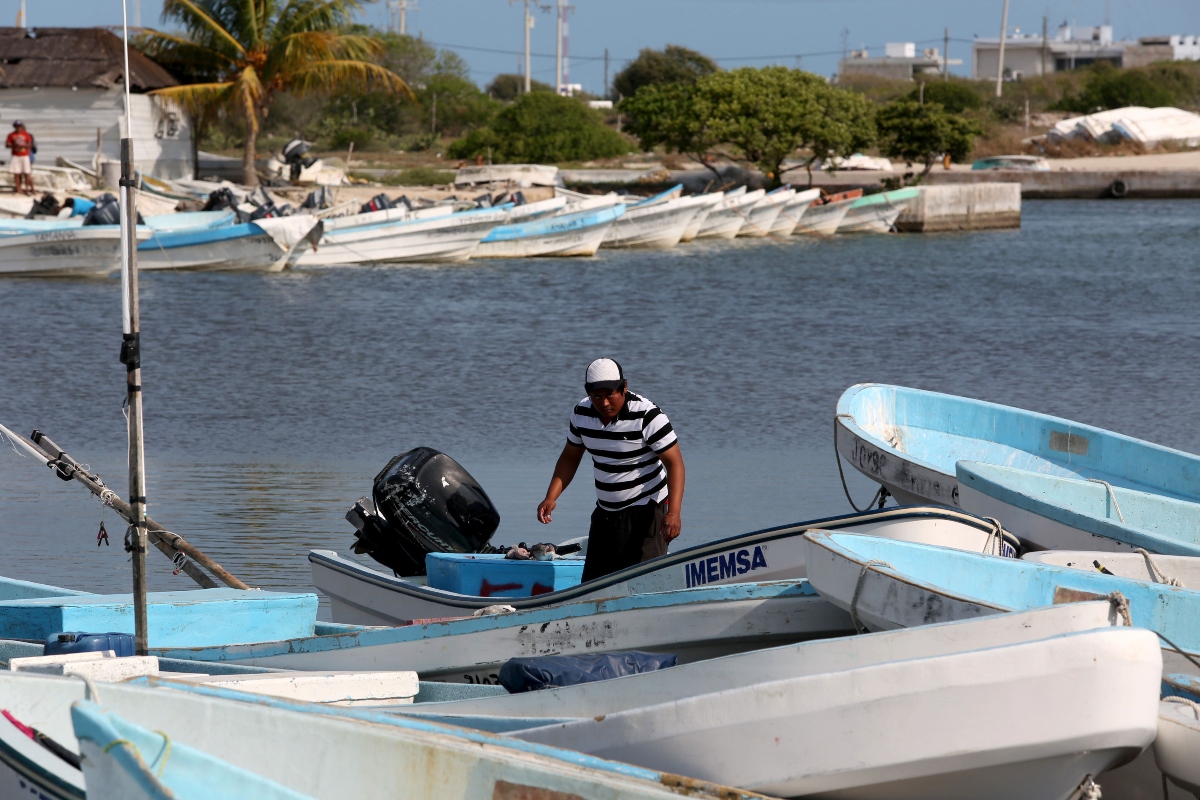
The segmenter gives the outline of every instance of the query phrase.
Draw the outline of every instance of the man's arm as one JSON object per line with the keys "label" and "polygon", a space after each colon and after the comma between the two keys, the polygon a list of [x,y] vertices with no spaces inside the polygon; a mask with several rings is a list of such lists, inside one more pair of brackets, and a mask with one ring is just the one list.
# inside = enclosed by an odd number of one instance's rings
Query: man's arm
{"label": "man's arm", "polygon": [[576,445],[567,441],[556,463],[551,481],[546,493],[545,499],[540,503],[537,509],[537,518],[541,523],[546,524],[552,521],[552,514],[558,498],[573,479],[581,462],[585,449],[582,445]]}
{"label": "man's arm", "polygon": [[675,445],[658,455],[667,470],[668,497],[668,510],[664,519],[664,537],[669,543],[681,534],[681,509],[685,486],[686,474],[684,462],[679,445]]}

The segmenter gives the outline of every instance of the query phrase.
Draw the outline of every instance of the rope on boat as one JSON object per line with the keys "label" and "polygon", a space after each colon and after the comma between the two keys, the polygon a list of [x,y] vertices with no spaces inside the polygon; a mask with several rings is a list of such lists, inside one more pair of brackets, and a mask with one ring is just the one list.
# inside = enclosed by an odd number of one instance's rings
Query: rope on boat
{"label": "rope on boat", "polygon": [[1128,599],[1119,591],[1114,591],[1106,596],[1122,620],[1124,626],[1133,627]]}
{"label": "rope on boat", "polygon": [[1107,481],[1096,478],[1087,478],[1087,482],[1094,482],[1102,485],[1106,488],[1108,495],[1112,502],[1114,507],[1117,512],[1120,522],[1124,524],[1125,521],[1112,486]]}
{"label": "rope on boat", "polygon": [[1170,696],[1162,698],[1163,702],[1173,703],[1187,706],[1191,708],[1196,715],[1198,721],[1200,719],[1200,704],[1187,698],[1178,696]]}
{"label": "rope on boat", "polygon": [[867,633],[866,627],[860,623],[857,613],[857,606],[866,574],[876,567],[886,567],[890,569],[896,569],[886,561],[876,559],[872,559],[864,563],[860,572],[850,606],[850,614],[855,633]]}
{"label": "rope on boat", "polygon": [[1088,774],[1070,796],[1067,800],[1101,800],[1102,795],[1100,786],[1093,779],[1092,775]]}
{"label": "rope on boat", "polygon": [[1153,561],[1150,553],[1146,550],[1142,548],[1136,548],[1134,551],[1143,556],[1151,575],[1152,579],[1157,583],[1184,588],[1184,584],[1179,579],[1167,576]]}
{"label": "rope on boat", "polygon": [[880,484],[879,489],[873,497],[864,508],[859,508],[855,503],[850,495],[843,471],[840,454],[837,448],[837,419],[842,417],[853,418],[851,414],[836,414],[834,420],[834,445],[835,455],[842,486],[847,500],[855,511],[861,513],[868,511],[877,503],[876,507],[882,509],[889,494],[885,486]]}
{"label": "rope on boat", "polygon": [[[988,533],[982,553],[987,554],[993,554],[999,556],[1003,556],[1003,529],[1001,524],[997,519],[990,517],[983,518],[992,524],[992,530]],[[993,553],[993,539],[995,542],[995,549]]]}

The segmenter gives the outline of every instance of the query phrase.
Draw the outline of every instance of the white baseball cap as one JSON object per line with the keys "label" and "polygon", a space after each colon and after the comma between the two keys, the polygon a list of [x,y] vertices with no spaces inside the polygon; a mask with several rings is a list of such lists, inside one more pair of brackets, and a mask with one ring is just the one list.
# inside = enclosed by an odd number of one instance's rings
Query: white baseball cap
{"label": "white baseball cap", "polygon": [[618,362],[610,358],[599,358],[590,363],[585,373],[585,391],[591,392],[597,389],[620,389],[626,380],[622,369]]}

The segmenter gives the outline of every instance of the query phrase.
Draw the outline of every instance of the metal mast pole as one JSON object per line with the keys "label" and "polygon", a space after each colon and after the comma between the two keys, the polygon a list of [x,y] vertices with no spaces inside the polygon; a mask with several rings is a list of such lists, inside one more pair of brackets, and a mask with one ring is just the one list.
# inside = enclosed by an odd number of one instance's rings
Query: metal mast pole
{"label": "metal mast pole", "polygon": [[530,12],[530,0],[525,0],[524,5],[524,90],[527,95],[531,90],[531,31],[534,26],[534,20]]}
{"label": "metal mast pole", "polygon": [[1009,6],[1009,0],[1004,0],[1002,16],[1002,24],[1000,36],[996,85],[996,97],[1002,97],[1002,87],[1006,39],[1007,21]]}
{"label": "metal mast pole", "polygon": [[563,18],[562,25],[562,75],[563,91],[568,94],[570,81],[569,74],[569,16],[570,6],[564,6],[562,14]]}
{"label": "metal mast pole", "polygon": [[949,35],[948,26],[944,30],[943,70],[942,70],[944,82],[948,80],[949,45]]}
{"label": "metal mast pole", "polygon": [[120,195],[121,215],[123,340],[119,359],[127,368],[129,500],[130,512],[129,545],[132,551],[135,636],[136,654],[148,655],[146,580],[146,553],[147,541],[145,468],[140,360],[140,326],[138,296],[138,275],[136,257],[136,190],[130,101],[127,9],[123,0],[124,57],[125,63],[126,136],[121,140],[121,164]]}
{"label": "metal mast pole", "polygon": [[556,63],[555,82],[556,92],[561,95],[563,90],[563,85],[562,81],[563,73],[563,35],[564,9],[567,0],[558,0],[557,9]]}
{"label": "metal mast pole", "polygon": [[609,84],[609,52],[608,48],[605,48],[604,55],[604,92],[603,97],[607,99],[610,93]]}
{"label": "metal mast pole", "polygon": [[406,22],[407,0],[399,0],[399,28],[398,33],[401,35],[406,35]]}

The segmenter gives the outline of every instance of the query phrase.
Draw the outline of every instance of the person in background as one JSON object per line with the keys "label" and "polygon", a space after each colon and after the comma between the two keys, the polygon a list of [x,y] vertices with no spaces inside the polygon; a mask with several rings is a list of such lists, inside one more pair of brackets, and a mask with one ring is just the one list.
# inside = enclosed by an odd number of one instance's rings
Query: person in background
{"label": "person in background", "polygon": [[544,500],[537,506],[537,519],[544,524],[551,523],[556,501],[575,476],[585,450],[593,457],[597,504],[591,516],[588,546],[582,581],[589,581],[666,554],[670,542],[681,534],[681,508],[685,483],[685,466],[673,427],[665,414],[651,401],[630,391],[621,366],[611,358],[593,360],[585,372],[585,398],[577,403],[571,415],[567,441],[558,459]]}
{"label": "person in background", "polygon": [[35,193],[32,178],[32,168],[31,155],[34,144],[33,137],[26,130],[22,121],[18,120],[13,123],[14,130],[7,136],[6,143],[7,148],[11,151],[10,170],[14,180],[14,191],[22,194],[22,186],[26,186],[24,193],[31,196]]}

